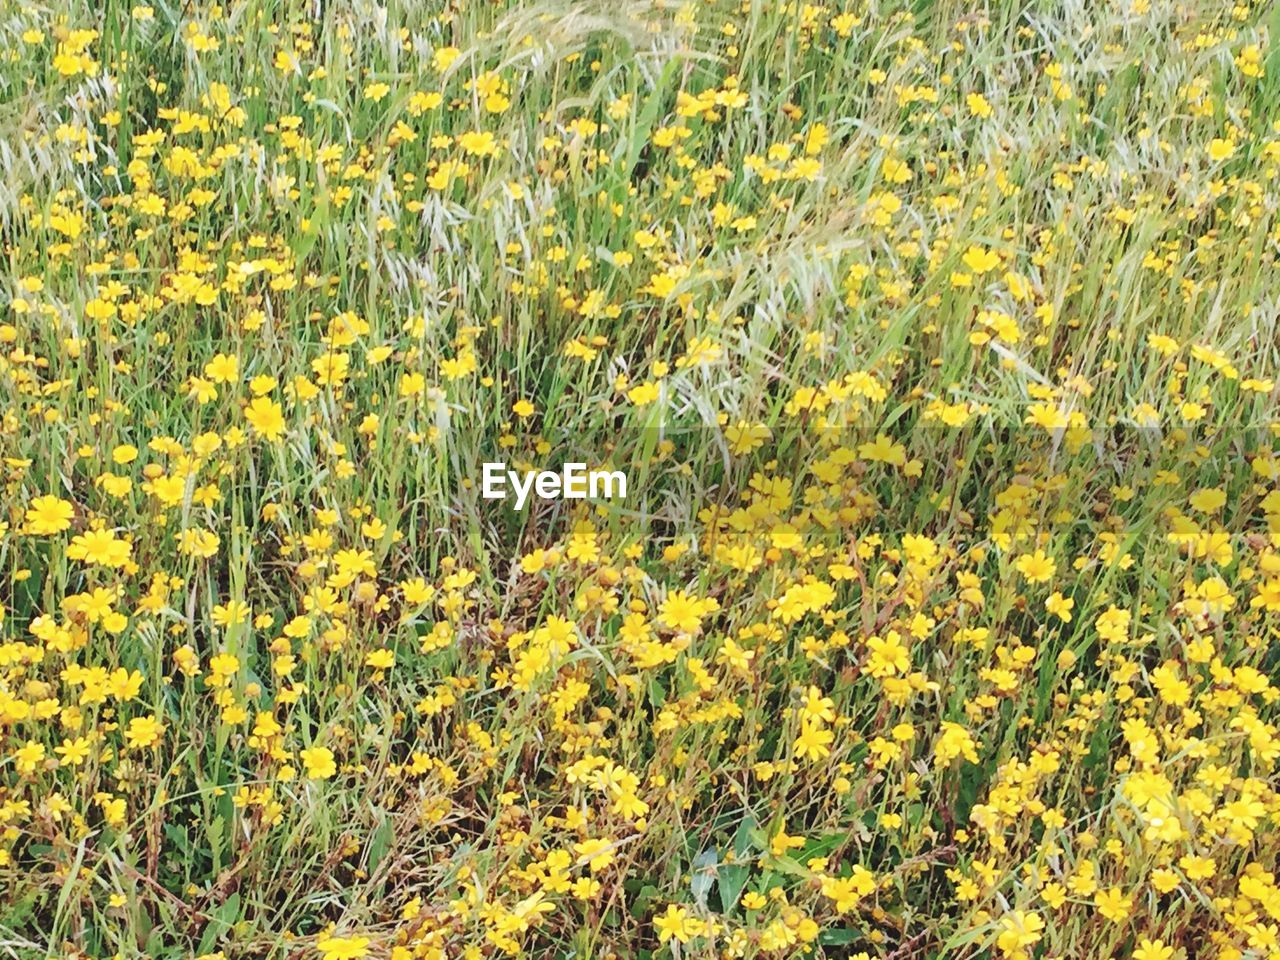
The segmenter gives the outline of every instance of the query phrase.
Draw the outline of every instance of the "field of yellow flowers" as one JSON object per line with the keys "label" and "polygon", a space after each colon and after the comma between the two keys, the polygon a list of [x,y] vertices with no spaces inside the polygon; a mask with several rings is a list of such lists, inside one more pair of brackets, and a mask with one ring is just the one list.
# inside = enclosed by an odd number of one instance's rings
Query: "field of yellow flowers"
{"label": "field of yellow flowers", "polygon": [[[1277,960],[1280,945],[1280,5],[1210,0],[827,0],[232,0],[223,4],[11,0],[0,5],[0,926],[0,957],[390,960],[751,958]],[[521,472],[575,462],[626,474],[626,498],[486,500],[480,474],[487,461]]]}

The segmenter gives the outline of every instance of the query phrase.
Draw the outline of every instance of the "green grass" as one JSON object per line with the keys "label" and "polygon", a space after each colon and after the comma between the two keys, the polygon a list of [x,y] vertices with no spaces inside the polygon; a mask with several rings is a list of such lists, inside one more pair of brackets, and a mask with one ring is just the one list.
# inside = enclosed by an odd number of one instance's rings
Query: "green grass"
{"label": "green grass", "polygon": [[[0,947],[16,957],[639,957],[1263,957],[1275,950],[1280,564],[1276,181],[1280,166],[1273,11],[1241,3],[949,4],[246,2],[221,7],[33,4],[0,6],[0,437],[6,494],[0,546]],[[625,502],[540,502],[519,513],[479,497],[480,464],[497,459],[534,468],[576,459],[628,472]],[[104,566],[78,549],[98,529],[129,542],[128,561]],[[258,396],[277,406],[279,432],[246,411]],[[46,496],[65,503],[66,522],[41,528]]]}

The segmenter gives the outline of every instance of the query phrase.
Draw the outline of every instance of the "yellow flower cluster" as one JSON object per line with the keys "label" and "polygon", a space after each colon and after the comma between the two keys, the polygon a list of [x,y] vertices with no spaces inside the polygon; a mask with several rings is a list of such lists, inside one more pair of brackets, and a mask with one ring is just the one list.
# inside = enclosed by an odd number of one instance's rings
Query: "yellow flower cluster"
{"label": "yellow flower cluster", "polygon": [[[129,5],[15,4],[0,29],[0,238],[0,561],[0,942],[15,956],[477,960],[502,957],[1255,959],[1280,956],[1280,307],[1272,281],[1280,248],[1280,21],[1266,4],[1132,0],[1087,4],[449,2],[411,0]],[[626,474],[626,498],[494,502],[481,496],[483,463],[525,472],[576,463]]]}

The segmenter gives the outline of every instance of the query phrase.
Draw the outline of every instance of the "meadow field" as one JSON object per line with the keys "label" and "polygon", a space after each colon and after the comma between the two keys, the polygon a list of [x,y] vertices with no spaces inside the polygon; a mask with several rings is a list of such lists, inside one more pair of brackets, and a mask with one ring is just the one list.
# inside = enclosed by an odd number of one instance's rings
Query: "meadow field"
{"label": "meadow field", "polygon": [[[1216,0],[531,0],[0,1],[0,956],[26,960],[504,960],[687,960],[697,958],[1278,960],[1280,912],[1280,5]],[[482,497],[481,465],[500,460],[518,472],[576,462],[626,475],[626,498],[513,502]]]}

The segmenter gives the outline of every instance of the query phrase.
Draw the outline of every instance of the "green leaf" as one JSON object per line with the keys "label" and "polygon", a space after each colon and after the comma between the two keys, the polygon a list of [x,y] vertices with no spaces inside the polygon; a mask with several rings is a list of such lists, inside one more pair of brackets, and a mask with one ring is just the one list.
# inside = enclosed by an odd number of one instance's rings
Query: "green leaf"
{"label": "green leaf", "polygon": [[210,920],[202,934],[197,955],[203,955],[212,951],[220,938],[230,933],[239,919],[240,897],[238,893],[233,893],[227,899],[210,910]]}
{"label": "green leaf", "polygon": [[657,679],[654,678],[650,680],[648,687],[648,693],[651,706],[656,709],[660,709],[665,702],[666,696],[666,691]]}
{"label": "green leaf", "polygon": [[693,860],[693,870],[690,881],[691,892],[697,905],[704,910],[707,908],[707,898],[717,879],[718,852],[713,848],[699,853]]}
{"label": "green leaf", "polygon": [[394,828],[391,817],[386,817],[375,831],[369,842],[367,858],[368,869],[371,873],[376,869],[384,857],[394,838]]}
{"label": "green leaf", "polygon": [[734,836],[733,843],[733,850],[736,857],[741,858],[748,854],[752,846],[753,832],[758,829],[758,823],[753,815],[748,813],[741,822]]}
{"label": "green leaf", "polygon": [[818,937],[818,942],[826,946],[847,945],[853,943],[861,937],[860,932],[849,928],[835,928],[822,931]]}
{"label": "green leaf", "polygon": [[214,870],[216,871],[221,868],[226,820],[220,815],[216,815],[206,826],[206,836],[209,842]]}
{"label": "green leaf", "polygon": [[639,920],[645,918],[650,912],[650,904],[659,896],[660,892],[658,888],[650,883],[642,887],[632,903],[630,912],[633,919]]}
{"label": "green leaf", "polygon": [[721,864],[718,869],[718,877],[717,892],[720,902],[722,912],[727,912],[733,909],[737,904],[749,878],[750,872],[749,868],[740,864]]}

